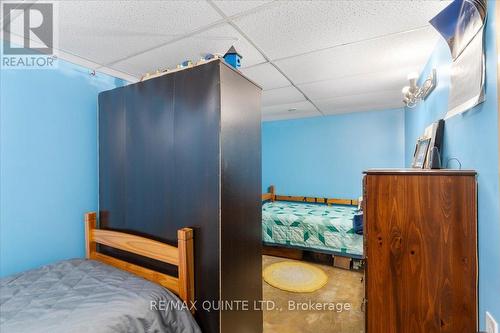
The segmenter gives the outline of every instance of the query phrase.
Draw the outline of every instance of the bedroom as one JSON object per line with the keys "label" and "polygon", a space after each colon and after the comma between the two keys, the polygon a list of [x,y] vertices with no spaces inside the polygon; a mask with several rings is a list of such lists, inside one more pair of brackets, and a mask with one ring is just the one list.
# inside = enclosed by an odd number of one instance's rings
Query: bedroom
{"label": "bedroom", "polygon": [[2,45],[0,79],[0,332],[9,332],[377,332],[493,332],[500,317],[500,265],[498,67],[498,4],[492,1],[2,1]]}

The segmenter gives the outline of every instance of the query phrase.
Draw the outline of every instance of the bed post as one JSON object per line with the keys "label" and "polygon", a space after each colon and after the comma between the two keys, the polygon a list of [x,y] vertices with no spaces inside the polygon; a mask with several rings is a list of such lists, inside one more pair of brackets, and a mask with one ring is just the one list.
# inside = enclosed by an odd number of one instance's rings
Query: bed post
{"label": "bed post", "polygon": [[274,202],[275,200],[275,187],[274,185],[270,185],[268,189],[268,190],[271,195],[271,201]]}
{"label": "bed post", "polygon": [[96,246],[95,242],[92,241],[91,236],[91,231],[96,228],[96,213],[94,212],[89,212],[85,214],[85,242],[86,258],[90,260],[92,253],[96,251]]}
{"label": "bed post", "polygon": [[179,286],[179,295],[182,300],[186,302],[188,306],[192,306],[190,302],[194,301],[194,264],[193,241],[193,230],[189,228],[184,228],[179,230],[178,231],[178,238],[179,260],[178,272]]}

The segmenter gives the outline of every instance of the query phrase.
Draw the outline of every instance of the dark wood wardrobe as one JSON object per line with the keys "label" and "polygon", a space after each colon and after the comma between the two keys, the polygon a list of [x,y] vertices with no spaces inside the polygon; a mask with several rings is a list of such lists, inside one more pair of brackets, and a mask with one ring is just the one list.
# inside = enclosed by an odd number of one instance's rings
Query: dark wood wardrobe
{"label": "dark wood wardrobe", "polygon": [[[202,304],[206,301],[247,300],[251,303],[262,299],[261,226],[261,88],[221,61],[216,60],[206,64],[175,72],[152,79],[101,93],[99,97],[99,206],[101,227],[128,231],[169,243],[176,243],[177,229],[188,226],[194,228],[195,270],[195,296],[198,308],[195,316],[203,332],[262,332],[262,311],[203,311]],[[159,269],[169,270],[164,265],[115,251],[114,255]],[[102,247],[103,252],[112,250]]]}
{"label": "dark wood wardrobe", "polygon": [[367,333],[471,333],[477,331],[477,224],[476,173],[472,171],[426,170],[367,170],[364,180],[365,242],[366,267],[365,271],[366,315]]}

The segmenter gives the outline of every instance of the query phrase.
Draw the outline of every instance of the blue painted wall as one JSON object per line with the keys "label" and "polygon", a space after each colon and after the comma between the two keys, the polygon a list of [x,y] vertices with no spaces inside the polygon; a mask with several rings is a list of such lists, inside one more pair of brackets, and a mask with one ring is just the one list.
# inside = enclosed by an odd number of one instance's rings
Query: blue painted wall
{"label": "blue painted wall", "polygon": [[[478,201],[479,257],[479,302],[481,327],[484,327],[484,312],[489,311],[500,321],[500,224],[499,220],[498,131],[497,76],[495,34],[495,1],[488,2],[490,16],[486,28],[486,101],[482,104],[464,114],[453,117],[446,121],[443,154],[445,163],[451,157],[459,158],[463,168],[478,170]],[[410,167],[416,138],[423,134],[424,128],[434,121],[444,117],[447,110],[450,81],[449,74],[451,56],[445,41],[440,39],[420,77],[426,77],[432,68],[437,68],[438,82],[436,90],[429,96],[427,100],[414,109],[405,110],[405,117],[406,165]],[[459,164],[450,161],[450,167],[457,168]]]}
{"label": "blue painted wall", "polygon": [[264,122],[262,126],[262,188],[265,193],[269,184],[274,184],[278,194],[317,196],[340,198],[358,198],[362,192],[362,171],[369,168],[384,167],[392,167],[396,168],[404,166],[404,113],[402,109],[363,112],[311,118],[281,121]]}
{"label": "blue painted wall", "polygon": [[89,76],[89,70],[60,60],[58,70],[0,70],[0,262],[0,276],[8,275],[61,259],[84,256],[84,246],[83,212],[97,209],[97,96],[99,92],[122,85],[123,81],[105,75]]}

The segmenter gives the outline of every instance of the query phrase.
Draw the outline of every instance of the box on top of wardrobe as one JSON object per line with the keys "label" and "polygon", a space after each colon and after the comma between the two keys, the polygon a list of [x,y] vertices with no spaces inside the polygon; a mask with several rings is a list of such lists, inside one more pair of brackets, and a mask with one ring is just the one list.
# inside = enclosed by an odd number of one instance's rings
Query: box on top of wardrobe
{"label": "box on top of wardrobe", "polygon": [[198,67],[206,65],[213,62],[219,62],[228,68],[232,70],[240,75],[252,83],[256,86],[262,89],[262,87],[258,84],[243,74],[242,72],[226,63],[224,59],[216,57],[212,59],[200,62],[187,66],[171,69],[156,73],[145,76],[142,77],[137,83],[143,82],[160,77],[177,73],[181,71],[186,71],[191,70]]}

